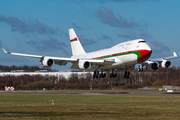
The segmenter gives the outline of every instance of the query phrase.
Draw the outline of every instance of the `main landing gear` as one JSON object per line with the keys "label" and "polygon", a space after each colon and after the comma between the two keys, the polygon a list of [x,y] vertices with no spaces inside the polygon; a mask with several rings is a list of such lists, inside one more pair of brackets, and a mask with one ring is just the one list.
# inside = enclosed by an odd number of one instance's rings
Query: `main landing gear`
{"label": "main landing gear", "polygon": [[126,70],[124,74],[124,79],[129,79],[130,72]]}
{"label": "main landing gear", "polygon": [[106,77],[106,73],[103,72],[103,70],[100,74],[99,71],[94,71],[93,78],[105,78]]}
{"label": "main landing gear", "polygon": [[[100,72],[96,70],[95,72],[94,70],[93,79],[96,78],[105,78],[107,76],[105,72],[104,71],[100,71]],[[116,70],[111,70],[110,75],[109,73],[110,78],[116,78],[117,76],[116,72],[114,71]],[[130,72],[126,70],[124,74],[124,79],[129,79],[130,73]]]}
{"label": "main landing gear", "polygon": [[[93,78],[105,78],[107,76],[105,72],[102,70],[101,72],[97,71],[94,71]],[[112,70],[110,73],[110,78],[113,78],[117,77],[117,73],[116,75],[115,70]]]}
{"label": "main landing gear", "polygon": [[110,74],[110,78],[114,78],[118,76],[117,75],[113,69]]}

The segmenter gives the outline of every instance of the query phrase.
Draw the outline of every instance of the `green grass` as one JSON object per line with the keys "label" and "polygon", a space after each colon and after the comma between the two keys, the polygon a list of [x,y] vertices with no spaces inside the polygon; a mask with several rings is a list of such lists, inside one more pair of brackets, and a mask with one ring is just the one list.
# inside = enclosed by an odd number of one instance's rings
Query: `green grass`
{"label": "green grass", "polygon": [[[58,119],[56,120],[63,119],[68,119],[72,120],[76,119],[81,120],[90,120],[94,119],[98,120],[102,119],[103,120],[112,120],[116,119],[133,120],[131,119],[143,120],[141,119],[150,120],[158,119],[167,120],[171,119],[173,120],[180,118],[180,97],[125,97],[119,96],[87,95],[58,95],[36,94],[0,94],[0,119],[35,119],[42,120],[46,119],[51,120]],[[54,105],[52,105],[52,100],[54,101]]]}

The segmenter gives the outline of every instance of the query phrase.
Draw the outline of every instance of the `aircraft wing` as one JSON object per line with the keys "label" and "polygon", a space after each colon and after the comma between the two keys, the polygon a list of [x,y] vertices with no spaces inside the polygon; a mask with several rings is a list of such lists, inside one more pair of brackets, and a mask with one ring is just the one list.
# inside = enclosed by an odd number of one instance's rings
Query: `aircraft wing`
{"label": "aircraft wing", "polygon": [[[35,55],[26,54],[18,53],[8,52],[3,48],[2,48],[5,53],[19,56],[23,56],[35,58],[39,58],[41,59],[40,63],[41,62],[46,58],[51,59],[55,62],[55,64],[61,65],[59,66],[64,65],[65,65],[69,62],[74,63],[72,64],[77,64],[79,60],[82,60],[82,59],[74,58],[70,58],[58,57],[45,56]],[[88,59],[83,59],[84,61],[87,61],[94,64],[97,64],[110,63],[114,62],[114,59],[103,59],[105,60],[99,59],[90,59],[86,58]]]}
{"label": "aircraft wing", "polygon": [[[160,58],[148,60],[148,61],[157,62],[163,62],[161,61],[166,60],[178,58],[178,54],[177,56],[176,52],[173,52],[173,56]],[[147,62],[146,60],[145,63]]]}
{"label": "aircraft wing", "polygon": [[73,61],[71,62],[76,61],[78,60],[76,59],[70,58],[56,57],[44,56],[36,55],[24,54],[18,53],[8,52],[3,48],[2,48],[4,52],[10,54],[14,55],[23,56],[35,58],[39,58],[42,59],[46,57],[50,58],[54,60],[65,60],[70,62]]}

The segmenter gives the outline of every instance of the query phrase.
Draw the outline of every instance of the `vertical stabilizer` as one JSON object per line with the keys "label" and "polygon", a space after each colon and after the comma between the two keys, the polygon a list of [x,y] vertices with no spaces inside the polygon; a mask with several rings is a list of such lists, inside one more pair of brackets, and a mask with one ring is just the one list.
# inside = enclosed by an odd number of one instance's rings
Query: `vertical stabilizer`
{"label": "vertical stabilizer", "polygon": [[86,53],[83,48],[76,34],[73,29],[74,28],[70,29],[69,28],[69,33],[71,45],[72,53],[73,56],[84,54]]}

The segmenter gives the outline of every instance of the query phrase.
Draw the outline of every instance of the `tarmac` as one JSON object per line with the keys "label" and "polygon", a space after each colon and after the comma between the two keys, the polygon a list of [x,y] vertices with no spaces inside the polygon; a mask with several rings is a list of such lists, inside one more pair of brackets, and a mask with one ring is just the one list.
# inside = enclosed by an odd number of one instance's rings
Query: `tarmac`
{"label": "tarmac", "polygon": [[129,92],[123,91],[110,91],[102,90],[98,91],[100,90],[95,91],[97,90],[94,90],[90,91],[92,90],[86,91],[88,90],[82,91],[84,90],[80,91],[76,91],[78,90],[73,91],[59,90],[58,91],[54,90],[55,91],[51,90],[53,91],[0,91],[0,94],[46,94],[63,95],[97,95],[114,96],[140,96],[144,97],[142,96],[155,97],[180,97],[180,93],[178,92],[171,93],[159,92],[152,92],[146,91],[148,92],[144,91],[143,92],[139,91],[136,91],[132,92],[134,91]]}

